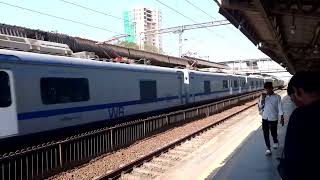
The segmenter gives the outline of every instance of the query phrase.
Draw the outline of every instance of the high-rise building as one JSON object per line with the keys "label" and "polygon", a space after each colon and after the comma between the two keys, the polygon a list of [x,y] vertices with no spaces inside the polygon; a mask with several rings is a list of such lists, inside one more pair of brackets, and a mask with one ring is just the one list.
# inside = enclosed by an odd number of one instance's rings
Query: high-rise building
{"label": "high-rise building", "polygon": [[146,31],[158,29],[161,29],[161,22],[162,20],[161,11],[157,9],[152,9],[144,7],[138,7],[134,8],[129,11],[125,11],[123,15],[124,15],[124,19],[125,33],[129,35],[125,40],[129,42],[134,42],[139,45],[140,48],[144,50],[147,45],[152,45],[156,47],[157,47],[160,52],[162,51],[162,45],[161,34],[154,33],[150,34],[151,33],[146,33]]}

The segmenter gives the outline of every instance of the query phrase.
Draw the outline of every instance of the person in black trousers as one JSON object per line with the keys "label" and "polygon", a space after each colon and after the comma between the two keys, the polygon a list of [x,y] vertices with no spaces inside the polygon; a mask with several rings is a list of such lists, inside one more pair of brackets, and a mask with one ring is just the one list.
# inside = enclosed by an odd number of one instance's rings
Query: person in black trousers
{"label": "person in black trousers", "polygon": [[288,92],[291,92],[290,97],[297,107],[290,116],[285,139],[285,143],[283,152],[278,169],[279,173],[283,180],[320,179],[319,167],[320,159],[320,143],[319,139],[320,135],[320,72],[297,72],[291,79],[288,85]]}
{"label": "person in black trousers", "polygon": [[273,88],[272,82],[267,82],[263,85],[266,91],[267,92],[262,94],[259,100],[258,105],[259,111],[262,116],[262,126],[264,138],[267,149],[265,153],[267,155],[271,155],[271,148],[269,137],[269,131],[271,131],[271,133],[273,140],[274,144],[273,146],[276,150],[279,146],[277,134],[277,127],[279,115],[281,115],[281,122],[283,122],[283,115],[281,99],[280,95],[274,93]]}

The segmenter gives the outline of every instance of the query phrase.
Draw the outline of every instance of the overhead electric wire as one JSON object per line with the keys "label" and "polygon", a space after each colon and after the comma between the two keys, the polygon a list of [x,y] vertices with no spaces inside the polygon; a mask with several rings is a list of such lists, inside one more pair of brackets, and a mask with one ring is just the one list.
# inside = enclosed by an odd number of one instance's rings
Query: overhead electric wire
{"label": "overhead electric wire", "polygon": [[[187,16],[175,9],[162,2],[159,0],[154,0],[161,4],[165,6],[175,12],[179,14],[187,19],[188,19],[195,23],[199,23],[198,22]],[[210,30],[209,28],[204,28],[211,32],[217,35],[218,37],[223,38],[223,36],[215,32]]]}
{"label": "overhead electric wire", "polygon": [[[187,19],[191,20],[192,22],[199,23],[197,22],[191,18],[187,16],[175,9],[160,1],[161,0],[156,0],[156,1],[170,9],[175,12],[179,14]],[[215,19],[215,18],[197,6],[192,3],[188,0],[184,0],[195,8],[199,10],[207,15],[212,18]],[[205,28],[216,35],[220,38],[224,38],[224,36],[216,32],[212,31],[208,28]],[[229,26],[226,26],[231,29],[234,33],[235,31],[235,29],[234,29]],[[193,38],[192,38],[193,40],[195,39]],[[213,0],[215,1],[217,0]]]}
{"label": "overhead electric wire", "polygon": [[111,30],[96,26],[81,22],[70,19],[69,19],[46,13],[31,9],[22,7],[20,6],[15,5],[3,2],[0,1],[0,4],[2,4],[13,7],[24,10],[35,13],[47,16],[58,19],[74,23],[89,27],[101,30],[108,32],[110,32],[116,34],[122,35],[124,33],[119,33]]}
{"label": "overhead electric wire", "polygon": [[217,20],[217,19],[206,12],[197,6],[192,3],[188,0],[185,0],[186,2],[195,8],[201,11],[202,12],[215,20]]}
{"label": "overhead electric wire", "polygon": [[173,8],[158,0],[156,0],[157,2],[165,6],[173,11],[174,11],[187,19],[188,19],[195,23],[199,23],[198,22],[189,17],[185,15]]}
{"label": "overhead electric wire", "polygon": [[[193,4],[193,3],[188,0],[185,0],[186,2],[195,8],[199,10],[211,18],[213,18],[214,20],[218,20],[217,19],[208,13],[197,6]],[[229,28],[233,31],[235,32],[234,29],[229,26],[226,26]]]}
{"label": "overhead electric wire", "polygon": [[86,10],[101,14],[107,16],[120,20],[124,20],[123,18],[115,16],[111,14],[103,12],[93,9],[77,4],[76,3],[64,0],[59,0],[59,1],[75,6],[79,7],[83,9],[87,9]]}

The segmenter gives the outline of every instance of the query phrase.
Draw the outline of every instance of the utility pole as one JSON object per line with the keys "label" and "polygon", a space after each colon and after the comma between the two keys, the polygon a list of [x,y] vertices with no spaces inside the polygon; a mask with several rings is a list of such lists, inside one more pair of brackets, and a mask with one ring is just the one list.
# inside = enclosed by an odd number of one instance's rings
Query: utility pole
{"label": "utility pole", "polygon": [[147,31],[140,33],[146,35],[146,34],[151,35],[160,34],[171,33],[175,33],[179,35],[179,56],[180,58],[182,54],[182,50],[183,42],[182,35],[184,31],[189,30],[204,28],[219,26],[228,25],[231,23],[227,20],[220,20],[218,21],[213,21],[209,22],[192,24],[179,26],[172,27],[168,28],[160,29],[147,30]]}
{"label": "utility pole", "polygon": [[235,61],[233,61],[233,74],[235,74],[235,66],[234,68],[235,64]]}
{"label": "utility pole", "polygon": [[181,57],[182,51],[182,32],[180,32],[179,35],[179,57]]}
{"label": "utility pole", "polygon": [[183,39],[182,41],[182,35],[183,31],[184,31],[182,27],[181,28],[181,29],[173,33],[177,33],[179,36],[179,59],[182,55],[182,43]]}
{"label": "utility pole", "polygon": [[140,41],[139,45],[139,49],[142,50],[142,37],[143,39],[142,35],[144,34],[140,33],[139,36],[139,41]]}

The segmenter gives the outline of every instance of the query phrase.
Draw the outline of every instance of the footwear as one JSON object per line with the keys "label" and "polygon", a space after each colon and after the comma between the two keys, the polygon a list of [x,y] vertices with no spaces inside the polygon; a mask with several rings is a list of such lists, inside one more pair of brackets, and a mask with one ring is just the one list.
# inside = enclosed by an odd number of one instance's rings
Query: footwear
{"label": "footwear", "polygon": [[265,153],[266,156],[271,155],[271,150],[269,149],[267,149]]}
{"label": "footwear", "polygon": [[274,143],[273,147],[274,149],[278,149],[279,147],[279,143]]}

